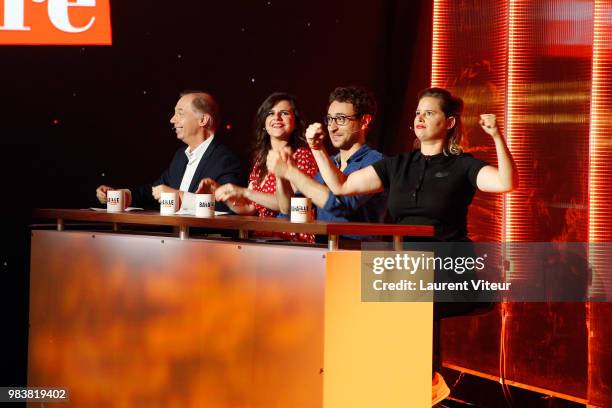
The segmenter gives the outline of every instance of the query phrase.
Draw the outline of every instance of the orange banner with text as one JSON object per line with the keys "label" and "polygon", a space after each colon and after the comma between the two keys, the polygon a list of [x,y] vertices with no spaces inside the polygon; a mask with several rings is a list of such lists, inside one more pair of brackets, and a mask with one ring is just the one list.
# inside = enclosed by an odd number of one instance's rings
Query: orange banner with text
{"label": "orange banner with text", "polygon": [[112,40],[110,10],[110,0],[0,0],[0,45],[112,45]]}

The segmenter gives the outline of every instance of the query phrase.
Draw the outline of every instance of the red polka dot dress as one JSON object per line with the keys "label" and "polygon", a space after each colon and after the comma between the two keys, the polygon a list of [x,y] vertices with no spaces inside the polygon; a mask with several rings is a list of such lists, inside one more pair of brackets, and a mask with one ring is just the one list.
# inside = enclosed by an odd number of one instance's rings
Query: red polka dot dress
{"label": "red polka dot dress", "polygon": [[[298,169],[303,173],[312,178],[317,174],[318,168],[312,152],[307,148],[298,148],[292,157]],[[262,183],[258,184],[259,172],[256,165],[254,166],[249,176],[249,188],[256,191],[273,195],[276,191],[276,178],[274,174],[267,174]],[[314,243],[314,235],[310,234],[294,233],[258,233],[259,236],[278,236],[285,239],[303,242]],[[279,212],[272,210],[257,203],[253,202],[257,211],[257,215],[261,217],[276,217]]]}

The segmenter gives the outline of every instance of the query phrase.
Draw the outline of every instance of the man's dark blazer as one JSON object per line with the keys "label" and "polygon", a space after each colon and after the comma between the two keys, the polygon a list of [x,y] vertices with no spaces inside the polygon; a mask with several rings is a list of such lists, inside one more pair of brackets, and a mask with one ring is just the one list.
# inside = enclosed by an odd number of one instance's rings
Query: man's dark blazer
{"label": "man's dark blazer", "polygon": [[[211,178],[220,184],[231,183],[243,186],[244,182],[243,174],[239,159],[225,146],[219,142],[218,136],[215,136],[202,157],[195,172],[189,188],[189,192],[195,192],[202,178]],[[158,179],[152,183],[130,188],[132,195],[132,206],[143,207],[149,209],[159,209],[159,203],[152,197],[152,187],[163,184],[173,188],[179,189],[188,160],[185,154],[185,147],[181,147],[176,152],[169,166]],[[229,211],[224,203],[217,203],[216,209],[220,211]]]}

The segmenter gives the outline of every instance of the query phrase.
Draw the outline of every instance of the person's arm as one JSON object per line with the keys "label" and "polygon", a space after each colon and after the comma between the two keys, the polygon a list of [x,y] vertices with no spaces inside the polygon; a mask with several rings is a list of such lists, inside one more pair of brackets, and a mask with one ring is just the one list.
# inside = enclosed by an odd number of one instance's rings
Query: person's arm
{"label": "person's arm", "polygon": [[230,199],[224,202],[229,209],[236,214],[241,215],[252,215],[256,212],[256,208],[252,203],[245,200],[236,200],[234,201]]}
{"label": "person's arm", "polygon": [[[268,153],[266,165],[272,173],[279,162],[283,162],[286,167],[285,177],[276,177],[276,196],[281,213],[288,214],[290,210],[290,199],[294,192],[298,191],[305,196],[311,198],[314,204],[318,206],[325,201],[329,193],[329,189],[313,180],[310,176],[313,172],[311,171],[307,174],[296,166],[295,162],[291,157],[291,153],[288,149],[278,152],[271,150]],[[316,170],[313,162],[313,169]]]}
{"label": "person's arm", "polygon": [[217,188],[215,192],[216,200],[224,202],[230,206],[234,212],[242,214],[251,214],[255,212],[255,207],[251,202],[255,202],[265,207],[275,211],[279,211],[278,203],[275,195],[256,191],[251,188],[246,188],[234,185],[235,184],[226,184]]}
{"label": "person's arm", "polygon": [[290,214],[290,203],[291,197],[294,193],[291,183],[288,180],[278,177],[276,179],[276,189],[275,194],[279,207],[280,213],[285,214]]}
{"label": "person's arm", "polygon": [[335,165],[323,147],[318,150],[311,150],[316,161],[321,175],[327,186],[334,194],[341,195],[339,192],[343,190],[343,185],[347,180],[347,176],[342,173]]}
{"label": "person's arm", "polygon": [[[310,198],[316,206],[337,216],[342,217],[350,216],[360,207],[369,201],[373,196],[369,194],[360,194],[352,196],[336,196],[326,186],[319,183],[305,175],[294,167],[290,167],[287,171],[287,178],[296,189],[305,196]],[[279,199],[279,203],[282,213],[289,213],[290,204],[285,208],[281,205]]]}
{"label": "person's arm", "polygon": [[[352,173],[347,177],[341,173],[344,177],[344,181],[337,183],[336,192],[330,185],[330,190],[336,195],[345,195],[368,194],[383,191],[383,185],[378,175],[372,166],[369,166]],[[267,163],[269,171],[273,172],[277,177],[285,179],[292,179],[298,188],[298,183],[303,184],[304,190],[297,188],[303,194],[310,197],[309,193],[317,197],[318,202],[323,195],[319,195],[325,191],[319,187],[326,188],[311,180],[312,183],[306,181],[297,173],[301,173],[296,167],[287,162],[282,160],[279,156],[269,154]],[[322,172],[324,182],[328,182]],[[329,165],[335,167],[332,163]]]}
{"label": "person's arm", "polygon": [[[337,187],[335,192],[330,186],[330,189],[335,195],[340,196],[348,195],[369,194],[380,192],[384,190],[382,182],[372,165],[367,167],[352,173],[346,177],[343,183]],[[328,179],[327,181],[323,175],[324,180],[327,185]]]}
{"label": "person's arm", "polygon": [[[241,189],[243,188],[232,184],[226,184],[222,186],[213,179],[211,178],[205,178],[200,181],[196,190],[195,194],[211,194],[215,195],[215,200],[223,202],[223,203],[228,209],[237,214],[246,215],[252,215],[256,210],[253,204],[249,201],[243,198],[226,198],[224,201],[219,198],[225,198],[225,191],[235,187]],[[220,191],[219,195],[217,195],[217,190],[221,189],[221,187],[225,187],[225,190]]]}
{"label": "person's arm", "polygon": [[[375,218],[377,222],[381,222],[386,211],[386,199],[383,193],[353,195],[349,196],[336,196],[330,190],[327,199],[322,209],[335,216],[350,219],[354,218],[356,214],[360,214],[358,211],[364,206],[368,207],[367,212],[372,215],[378,212],[378,216],[369,220],[373,221]],[[349,164],[345,170],[348,174],[371,165],[375,165],[374,169],[381,180],[384,188],[386,186],[383,175],[381,177],[381,170],[374,164],[385,160],[384,156],[378,152],[371,150],[355,164],[359,167],[350,169],[351,165]]]}
{"label": "person's arm", "polygon": [[498,163],[498,167],[488,165],[482,168],[479,172],[476,179],[478,189],[485,192],[491,192],[506,193],[518,188],[519,178],[518,171],[504,138],[499,131],[494,114],[482,114],[480,124],[484,131],[493,138],[495,145]]}
{"label": "person's arm", "polygon": [[246,188],[234,185],[234,184],[229,183],[218,187],[214,192],[216,201],[224,202],[230,210],[237,214],[244,215],[251,215],[255,213],[256,209],[252,202],[248,201],[245,196]]}
{"label": "person's arm", "polygon": [[289,166],[287,170],[286,177],[291,184],[295,186],[296,190],[300,192],[305,196],[311,198],[312,202],[318,207],[323,207],[327,201],[330,191],[327,187],[317,182],[303,173],[293,166]]}
{"label": "person's arm", "polygon": [[275,194],[265,193],[253,190],[249,188],[250,189],[245,189],[245,198],[253,202],[255,202],[265,207],[275,211],[279,211],[279,206]]}
{"label": "person's arm", "polygon": [[[323,126],[317,122],[309,126],[306,132],[306,138],[317,163],[319,170],[324,181],[327,186],[337,196],[347,195],[366,194],[378,192],[383,190],[383,184],[373,167],[369,166],[352,173],[348,176],[344,175],[334,164],[324,149],[322,141],[324,137]],[[279,165],[279,171],[282,177],[287,168]]]}

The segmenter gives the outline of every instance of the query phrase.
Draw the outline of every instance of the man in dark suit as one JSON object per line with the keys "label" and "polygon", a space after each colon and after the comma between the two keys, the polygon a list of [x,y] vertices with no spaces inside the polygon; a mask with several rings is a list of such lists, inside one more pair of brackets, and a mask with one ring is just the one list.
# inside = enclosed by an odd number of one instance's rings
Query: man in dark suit
{"label": "man in dark suit", "polygon": [[[128,190],[131,197],[131,205],[149,208],[157,208],[162,192],[178,192],[182,208],[187,210],[195,208],[195,193],[202,178],[210,178],[216,180],[219,184],[232,183],[241,185],[243,180],[239,159],[215,137],[215,132],[220,123],[218,105],[211,95],[197,91],[190,91],[182,94],[175,107],[174,114],[170,121],[173,126],[178,138],[186,144],[187,148],[177,150],[169,166],[158,179],[151,184],[147,184],[124,190]],[[114,188],[102,184],[96,191],[96,195],[101,204],[106,204],[106,192]],[[229,211],[223,203],[218,203],[217,209],[221,211]]]}

